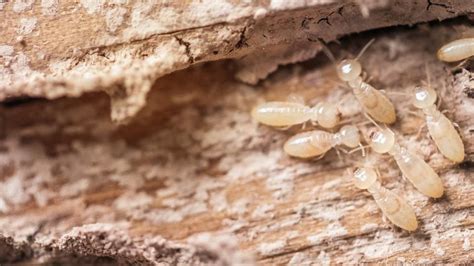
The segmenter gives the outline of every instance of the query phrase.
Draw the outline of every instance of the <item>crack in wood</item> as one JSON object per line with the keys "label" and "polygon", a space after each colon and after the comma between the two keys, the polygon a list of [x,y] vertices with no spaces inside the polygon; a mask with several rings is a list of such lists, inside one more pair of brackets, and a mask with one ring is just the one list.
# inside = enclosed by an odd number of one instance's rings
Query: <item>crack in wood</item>
{"label": "crack in wood", "polygon": [[312,17],[305,16],[301,23],[301,26],[300,27],[306,30],[309,30],[310,29],[309,24],[313,19],[314,21],[314,18]]}
{"label": "crack in wood", "polygon": [[247,28],[248,27],[244,27],[240,34],[240,37],[238,42],[236,43],[235,48],[238,49],[239,49],[245,46],[245,47],[249,47],[248,43],[247,42],[248,39],[247,38],[245,35]]}
{"label": "crack in wood", "polygon": [[174,37],[178,42],[180,45],[185,47],[185,53],[188,58],[188,63],[193,64],[195,61],[195,59],[192,54],[190,46],[190,43],[177,36],[174,36]]}
{"label": "crack in wood", "polygon": [[431,6],[438,6],[443,8],[446,9],[447,12],[450,13],[454,14],[456,12],[454,12],[450,10],[452,8],[449,5],[441,3],[435,3],[431,1],[433,0],[427,0],[427,5],[426,10],[429,11]]}

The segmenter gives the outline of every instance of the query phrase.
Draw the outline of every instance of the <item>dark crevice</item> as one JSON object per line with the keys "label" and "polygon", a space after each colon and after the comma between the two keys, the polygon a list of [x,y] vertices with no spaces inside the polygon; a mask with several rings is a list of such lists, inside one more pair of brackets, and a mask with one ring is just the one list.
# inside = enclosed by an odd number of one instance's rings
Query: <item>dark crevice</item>
{"label": "dark crevice", "polygon": [[337,9],[337,13],[341,16],[343,17],[343,12],[344,6],[341,6],[341,7]]}
{"label": "dark crevice", "polygon": [[12,108],[25,105],[36,102],[47,101],[47,100],[42,98],[28,97],[14,97],[10,98],[7,98],[1,103],[3,107],[8,108]]}
{"label": "dark crevice", "polygon": [[452,8],[448,5],[443,3],[435,3],[431,1],[433,0],[427,0],[427,5],[426,10],[429,11],[431,7],[432,6],[436,6],[444,8],[449,13],[456,13],[450,10]]}
{"label": "dark crevice", "polygon": [[240,34],[240,37],[238,42],[236,43],[235,48],[238,49],[239,49],[245,46],[246,47],[248,47],[249,46],[247,42],[248,39],[247,38],[245,35],[247,28],[248,27],[244,27]]}
{"label": "dark crevice", "polygon": [[191,64],[194,63],[195,60],[193,56],[192,55],[190,47],[190,43],[186,41],[185,42],[182,38],[175,36],[174,36],[177,41],[178,41],[180,45],[185,46],[185,52],[188,58],[188,62]]}
{"label": "dark crevice", "polygon": [[301,23],[301,28],[308,30],[309,30],[309,23],[315,18],[305,16]]}
{"label": "dark crevice", "polygon": [[318,24],[323,23],[321,22],[326,22],[326,25],[327,23],[330,27],[331,25],[331,23],[329,21],[329,17],[326,17],[319,19],[317,23]]}
{"label": "dark crevice", "polygon": [[470,98],[474,98],[474,88],[466,87],[463,91],[469,99]]}
{"label": "dark crevice", "polygon": [[322,18],[318,20],[317,24],[320,24],[321,22],[325,22],[327,25],[332,26],[332,25],[329,20],[329,17],[335,13],[334,11],[330,13],[329,12],[328,16]]}
{"label": "dark crevice", "polygon": [[459,164],[459,166],[460,168],[465,170],[469,170],[474,168],[474,161],[468,160],[466,160]]}

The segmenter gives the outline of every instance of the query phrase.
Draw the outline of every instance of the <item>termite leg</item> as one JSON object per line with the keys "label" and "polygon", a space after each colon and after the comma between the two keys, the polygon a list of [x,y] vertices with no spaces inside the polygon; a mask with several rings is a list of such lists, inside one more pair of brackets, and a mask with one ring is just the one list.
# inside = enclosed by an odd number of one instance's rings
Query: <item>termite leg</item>
{"label": "termite leg", "polygon": [[361,150],[362,152],[362,156],[365,157],[365,148],[370,146],[363,146],[363,145],[359,143],[359,147],[353,149],[347,152],[347,154],[351,154],[357,151]]}
{"label": "termite leg", "polygon": [[[440,110],[440,109],[442,102],[442,98],[444,97],[438,97],[438,102],[436,104],[437,109]],[[445,88],[444,81],[443,83],[443,87]],[[445,93],[440,93],[443,94]]]}
{"label": "termite leg", "polygon": [[423,124],[417,132],[416,137],[415,135],[416,140],[419,140],[420,137],[422,132],[426,126],[428,124],[424,123]]}
{"label": "termite leg", "polygon": [[454,122],[452,122],[453,126],[457,128],[459,132],[461,129],[458,123]]}
{"label": "termite leg", "polygon": [[343,159],[338,148],[335,148],[336,153],[339,159],[342,160],[343,160]]}
{"label": "termite leg", "polygon": [[291,128],[293,126],[291,125],[287,126],[281,127],[274,127],[274,129],[282,131],[285,131]]}
{"label": "termite leg", "polygon": [[301,95],[293,94],[294,93],[290,94],[287,98],[289,102],[304,104],[305,104],[305,99]]}
{"label": "termite leg", "polygon": [[325,155],[325,153],[322,154],[318,156],[313,158],[312,160],[315,161],[322,159]]}
{"label": "termite leg", "polygon": [[301,128],[303,131],[306,127],[306,122],[304,122],[301,127]]}
{"label": "termite leg", "polygon": [[452,114],[453,111],[445,109],[446,110],[441,111],[442,115],[443,114],[449,113]]}
{"label": "termite leg", "polygon": [[465,59],[462,61],[457,65],[452,68],[451,72],[453,73],[458,71],[459,70],[464,69],[463,65],[464,66],[469,60],[469,57],[468,59]]}
{"label": "termite leg", "polygon": [[366,75],[367,77],[366,81],[364,82],[369,83],[372,81],[373,77],[371,76]]}
{"label": "termite leg", "polygon": [[379,171],[378,167],[375,167],[374,169],[376,172],[379,178],[382,177],[382,176]]}
{"label": "termite leg", "polygon": [[341,147],[335,147],[336,151],[338,151],[338,150],[346,154],[349,154],[351,152],[349,151],[348,151],[345,149]]}
{"label": "termite leg", "polygon": [[418,112],[410,110],[407,110],[407,113],[414,116],[419,118],[423,118],[423,116]]}

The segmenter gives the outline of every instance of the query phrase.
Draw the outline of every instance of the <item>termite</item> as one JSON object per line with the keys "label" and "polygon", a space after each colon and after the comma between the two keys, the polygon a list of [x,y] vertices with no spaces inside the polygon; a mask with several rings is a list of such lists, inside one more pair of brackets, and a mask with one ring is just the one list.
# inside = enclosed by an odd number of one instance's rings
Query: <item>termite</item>
{"label": "termite", "polygon": [[355,186],[359,188],[368,190],[372,195],[377,204],[384,214],[392,223],[401,228],[410,231],[415,231],[418,226],[417,218],[411,206],[402,198],[393,192],[383,187],[378,180],[378,174],[372,168],[362,167],[356,169],[352,174],[354,178],[353,181]]}
{"label": "termite", "polygon": [[437,53],[437,56],[439,60],[447,62],[454,62],[464,60],[470,57],[474,56],[474,38],[464,38],[462,39],[456,40],[448,43],[440,48]]}
{"label": "termite", "polygon": [[432,89],[429,79],[428,71],[427,69],[428,81],[428,87],[417,87],[414,92],[413,103],[416,108],[422,109],[426,116],[426,123],[429,133],[439,150],[445,157],[454,162],[459,163],[464,160],[464,146],[460,136],[454,127],[453,123],[441,112],[440,112],[435,104],[437,98],[437,94],[434,89]]}
{"label": "termite", "polygon": [[341,115],[336,105],[325,102],[320,103],[313,107],[310,107],[301,103],[296,102],[270,101],[257,106],[252,111],[252,117],[259,122],[266,125],[277,127],[286,127],[304,123],[309,121],[314,124],[318,124],[322,127],[327,128],[333,128],[341,121]]}
{"label": "termite", "polygon": [[[374,120],[387,124],[393,124],[396,120],[396,116],[395,109],[391,101],[382,92],[377,90],[369,84],[363,81],[362,74],[362,68],[359,59],[370,45],[372,44],[374,40],[372,40],[366,44],[355,59],[344,59],[336,65],[337,74],[340,79],[348,84],[348,86],[352,89],[355,96],[362,106],[365,112],[369,114]],[[333,62],[337,62],[334,57],[327,47],[323,46],[323,50]]]}
{"label": "termite", "polygon": [[350,148],[354,148],[361,145],[360,142],[360,135],[357,127],[350,125],[345,125],[336,133],[332,133],[321,130],[315,130],[299,133],[290,138],[284,145],[284,150],[288,155],[301,158],[308,158],[318,156],[324,156],[324,154],[332,148],[340,145],[344,145]]}
{"label": "termite", "polygon": [[415,154],[400,146],[395,139],[395,135],[394,132],[387,128],[384,129],[380,128],[370,134],[369,144],[374,151],[381,154],[386,153],[390,154],[394,158],[402,173],[420,192],[427,196],[438,198],[442,196],[444,192],[443,185],[439,176],[425,161]]}

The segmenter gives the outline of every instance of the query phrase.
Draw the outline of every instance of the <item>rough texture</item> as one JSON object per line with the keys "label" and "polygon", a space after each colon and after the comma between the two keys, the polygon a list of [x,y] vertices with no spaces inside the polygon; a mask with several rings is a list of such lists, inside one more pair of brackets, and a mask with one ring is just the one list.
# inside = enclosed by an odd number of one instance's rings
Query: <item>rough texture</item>
{"label": "rough texture", "polygon": [[124,121],[134,115],[144,106],[147,93],[156,79],[166,74],[200,62],[229,58],[242,58],[237,78],[253,84],[276,69],[279,64],[291,63],[312,57],[319,49],[319,44],[310,42],[319,39],[331,41],[345,34],[400,24],[409,25],[417,22],[453,17],[474,11],[474,3],[470,0],[445,1],[441,4],[424,0],[343,1],[339,0],[253,1],[157,1],[131,2],[119,0],[87,0],[63,2],[52,0],[37,1],[31,0],[17,0],[0,4],[2,19],[0,42],[0,99],[18,96],[37,96],[52,99],[64,96],[78,96],[87,92],[103,90],[110,94],[112,106],[111,116],[114,121]]}
{"label": "rough texture", "polygon": [[[237,70],[227,62],[209,63],[163,77],[154,86],[147,105],[128,126],[113,125],[107,114],[108,102],[105,95],[94,93],[76,99],[42,100],[6,103],[2,108],[2,140],[0,158],[0,222],[2,245],[11,251],[2,261],[92,263],[168,263],[251,264],[252,257],[261,264],[347,263],[364,262],[472,263],[474,187],[472,169],[474,146],[474,102],[472,95],[474,76],[467,70],[451,72],[451,68],[436,60],[434,54],[437,47],[456,36],[468,22],[459,20],[441,25],[423,25],[410,29],[398,28],[344,38],[340,44],[329,47],[337,54],[356,54],[369,39],[375,37],[376,41],[361,60],[375,87],[385,89],[397,107],[399,121],[394,128],[399,135],[399,141],[425,158],[440,175],[446,188],[446,195],[438,200],[431,200],[418,193],[409,182],[402,179],[393,161],[378,157],[383,185],[404,196],[414,207],[420,222],[420,229],[412,234],[394,228],[384,220],[369,194],[354,187],[344,171],[353,164],[346,159],[359,160],[359,153],[341,160],[332,152],[319,162],[292,159],[282,153],[282,144],[289,135],[300,130],[296,128],[283,132],[257,125],[249,116],[250,109],[260,100],[286,99],[291,94],[303,96],[311,105],[323,99],[340,103],[344,116],[354,123],[365,121],[355,100],[338,82],[330,62],[323,56],[281,69],[257,86],[245,85],[232,79]],[[459,124],[466,148],[467,160],[457,167],[442,157],[423,132],[419,140],[414,137],[424,120],[409,113],[412,108],[406,97],[390,92],[406,92],[425,79],[424,64],[429,67],[433,83],[443,101],[441,107],[449,110],[448,116]],[[370,127],[363,124],[365,134]]]}
{"label": "rough texture", "polygon": [[[301,128],[279,131],[256,124],[248,114],[255,103],[266,100],[284,100],[291,95],[302,96],[311,105],[323,100],[339,102],[346,120],[360,124],[365,136],[370,128],[351,94],[337,80],[331,62],[323,55],[300,62],[314,56],[319,46],[317,38],[331,39],[347,32],[440,17],[454,16],[473,7],[466,1],[449,1],[446,5],[414,1],[389,7],[388,2],[360,1],[359,5],[344,3],[344,9],[360,12],[347,21],[333,14],[322,20],[309,17],[336,8],[335,2],[305,1],[306,8],[294,1],[295,6],[276,8],[279,1],[258,4],[274,8],[272,17],[263,11],[248,18],[255,23],[244,31],[247,19],[163,33],[137,31],[147,36],[133,41],[93,48],[93,43],[81,48],[85,52],[75,66],[56,73],[40,74],[38,81],[30,72],[12,71],[11,67],[29,61],[17,52],[28,53],[28,48],[0,46],[2,64],[9,64],[2,81],[13,82],[3,96],[39,96],[48,98],[83,95],[78,98],[8,100],[0,108],[0,262],[83,264],[209,264],[216,265],[269,264],[404,263],[469,263],[473,261],[474,201],[473,169],[474,149],[474,77],[471,64],[461,71],[437,61],[434,56],[437,47],[461,35],[472,23],[465,18],[409,28],[397,27],[348,36],[329,47],[337,57],[357,53],[372,37],[377,39],[361,60],[373,86],[385,90],[396,105],[399,120],[394,127],[401,143],[424,157],[440,175],[446,188],[446,195],[438,200],[427,199],[402,178],[394,162],[385,157],[376,157],[374,162],[383,174],[381,183],[406,198],[413,205],[421,227],[411,234],[392,227],[382,216],[369,194],[354,187],[345,172],[361,154],[338,158],[333,151],[320,161],[306,161],[289,158],[282,151],[282,143]],[[450,111],[447,115],[458,124],[466,147],[466,161],[455,166],[442,157],[423,131],[419,139],[415,136],[424,119],[415,115],[407,97],[391,92],[407,92],[426,79],[424,65],[429,67],[433,84],[442,99],[441,108]],[[13,34],[35,34],[35,29],[44,22],[43,16],[61,18],[71,12],[81,12],[88,18],[75,25],[97,25],[97,37],[103,31],[122,32],[134,16],[103,24],[87,21],[104,17],[117,18],[132,11],[124,11],[125,1],[82,1],[80,10],[59,5],[59,1],[35,1],[23,0],[0,4],[8,19],[25,18]],[[141,84],[153,84],[145,108],[127,125],[119,126],[110,121],[108,96],[100,92],[83,94],[88,91],[107,90],[115,108],[143,101]],[[54,50],[60,57],[46,57],[36,63],[63,62],[78,55],[64,50],[87,42],[79,26],[64,41],[76,40],[70,44],[60,43]],[[200,46],[186,44],[219,34],[224,27],[236,29],[234,42],[216,44],[230,53],[214,55],[211,40]],[[165,58],[182,58],[182,64],[154,60],[153,48],[166,46],[167,41],[178,44],[176,50],[167,50]],[[164,76],[153,82],[160,75],[198,62],[246,55],[242,60],[210,62]],[[124,67],[125,62],[141,64],[150,58],[150,65],[141,65],[143,72]],[[265,29],[274,33],[269,40],[255,39]],[[139,20],[141,25],[149,24],[153,32],[160,28],[152,22]],[[162,8],[139,11],[151,17]],[[255,85],[250,85],[276,69],[275,73]],[[399,17],[414,9],[415,16]],[[300,16],[309,16],[304,24],[299,20]],[[277,64],[296,63],[277,69]],[[98,76],[89,80],[87,72]],[[306,35],[308,26],[314,34]],[[235,80],[235,75],[248,84]],[[9,75],[19,75],[9,81]],[[210,34],[213,27],[220,29]]]}

